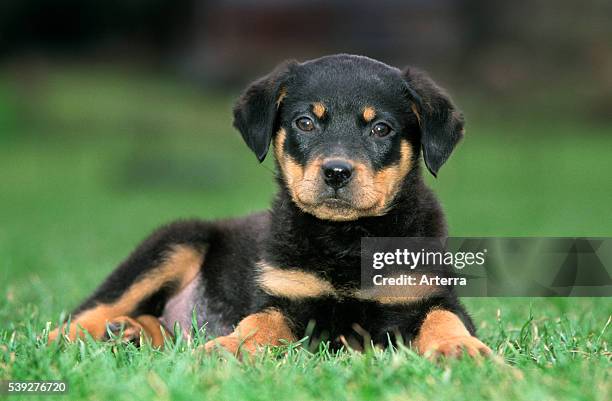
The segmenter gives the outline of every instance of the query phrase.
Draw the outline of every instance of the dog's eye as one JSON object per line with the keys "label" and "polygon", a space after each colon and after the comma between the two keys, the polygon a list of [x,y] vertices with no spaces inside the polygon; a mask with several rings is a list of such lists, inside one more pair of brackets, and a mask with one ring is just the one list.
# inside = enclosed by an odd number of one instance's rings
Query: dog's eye
{"label": "dog's eye", "polygon": [[391,132],[391,127],[388,125],[384,123],[379,122],[374,125],[371,130],[372,135],[374,135],[378,137],[383,137],[387,135]]}
{"label": "dog's eye", "polygon": [[312,131],[314,128],[314,124],[313,120],[308,117],[302,117],[296,120],[296,124],[299,129],[303,131]]}

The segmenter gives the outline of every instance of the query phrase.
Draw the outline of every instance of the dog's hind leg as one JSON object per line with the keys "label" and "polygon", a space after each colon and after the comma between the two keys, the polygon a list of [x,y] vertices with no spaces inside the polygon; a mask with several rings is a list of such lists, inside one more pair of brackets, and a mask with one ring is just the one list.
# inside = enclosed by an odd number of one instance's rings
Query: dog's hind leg
{"label": "dog's hind leg", "polygon": [[[174,223],[158,230],[146,240],[115,270],[111,274],[94,293],[73,312],[69,327],[63,326],[49,333],[49,341],[53,341],[64,332],[69,340],[73,340],[87,332],[95,339],[105,339],[108,324],[125,323],[127,318],[135,319],[145,331],[156,332],[160,325],[147,317],[145,324],[138,319],[144,314],[157,320],[167,300],[186,286],[200,273],[204,258],[205,251],[211,235],[211,226],[205,222],[195,221],[187,221]],[[159,342],[159,337],[150,335],[152,339]]]}

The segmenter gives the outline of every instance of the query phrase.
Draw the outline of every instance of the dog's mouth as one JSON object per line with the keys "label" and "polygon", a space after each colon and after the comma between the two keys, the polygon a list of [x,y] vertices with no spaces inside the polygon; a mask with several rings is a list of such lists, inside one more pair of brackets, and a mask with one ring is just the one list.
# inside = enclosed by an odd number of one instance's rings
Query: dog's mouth
{"label": "dog's mouth", "polygon": [[324,220],[343,221],[355,220],[364,217],[381,216],[387,212],[386,204],[380,195],[380,191],[375,191],[372,185],[368,186],[364,184],[360,186],[355,184],[335,189],[325,185],[321,182],[305,179],[289,185],[292,198],[296,205],[305,212]]}
{"label": "dog's mouth", "polygon": [[296,202],[301,209],[308,213],[312,214],[321,219],[337,221],[346,221],[355,220],[361,217],[380,215],[380,213],[375,206],[364,207],[356,204],[352,201],[333,196],[329,197],[326,197],[313,203],[300,202],[299,197]]}
{"label": "dog's mouth", "polygon": [[339,211],[343,210],[364,211],[371,209],[371,206],[363,207],[365,206],[361,205],[353,199],[347,198],[341,195],[337,194],[322,196],[314,202],[301,202],[310,208],[326,208]]}
{"label": "dog's mouth", "polygon": [[323,205],[330,208],[341,209],[356,209],[354,205],[350,201],[336,197],[332,197],[324,199],[320,203],[320,205]]}

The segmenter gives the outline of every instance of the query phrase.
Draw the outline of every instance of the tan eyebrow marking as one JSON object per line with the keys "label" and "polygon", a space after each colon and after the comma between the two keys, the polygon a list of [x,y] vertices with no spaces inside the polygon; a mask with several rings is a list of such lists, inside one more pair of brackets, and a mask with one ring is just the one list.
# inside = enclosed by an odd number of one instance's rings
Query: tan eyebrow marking
{"label": "tan eyebrow marking", "polygon": [[363,113],[363,118],[365,122],[370,122],[375,118],[376,114],[376,112],[374,108],[370,106],[368,106],[364,108]]}
{"label": "tan eyebrow marking", "polygon": [[320,119],[325,115],[326,111],[326,109],[322,102],[316,102],[312,104],[312,110],[316,117]]}

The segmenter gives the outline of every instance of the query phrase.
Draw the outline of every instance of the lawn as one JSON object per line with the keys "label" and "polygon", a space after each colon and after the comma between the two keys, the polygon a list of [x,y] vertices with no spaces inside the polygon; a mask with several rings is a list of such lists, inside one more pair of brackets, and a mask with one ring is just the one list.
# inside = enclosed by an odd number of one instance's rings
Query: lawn
{"label": "lawn", "polygon": [[[65,379],[69,384],[69,398],[96,400],[182,400],[205,399],[234,400],[401,400],[462,399],[605,400],[612,398],[610,341],[612,302],[607,298],[465,299],[483,339],[500,357],[485,361],[463,360],[432,364],[405,348],[357,354],[345,351],[333,355],[324,346],[313,354],[297,346],[271,350],[248,362],[201,354],[196,348],[204,339],[204,332],[190,344],[179,337],[162,351],[119,344],[83,342],[46,346],[44,337],[50,327],[87,295],[144,236],[158,225],[182,217],[218,218],[244,214],[267,207],[274,190],[272,163],[259,166],[230,125],[231,95],[206,93],[163,77],[74,67],[66,69],[49,69],[25,80],[5,71],[0,74],[0,379]],[[467,137],[436,180],[429,179],[445,208],[453,236],[611,236],[610,126],[568,118],[554,120],[483,111],[471,106]]]}

